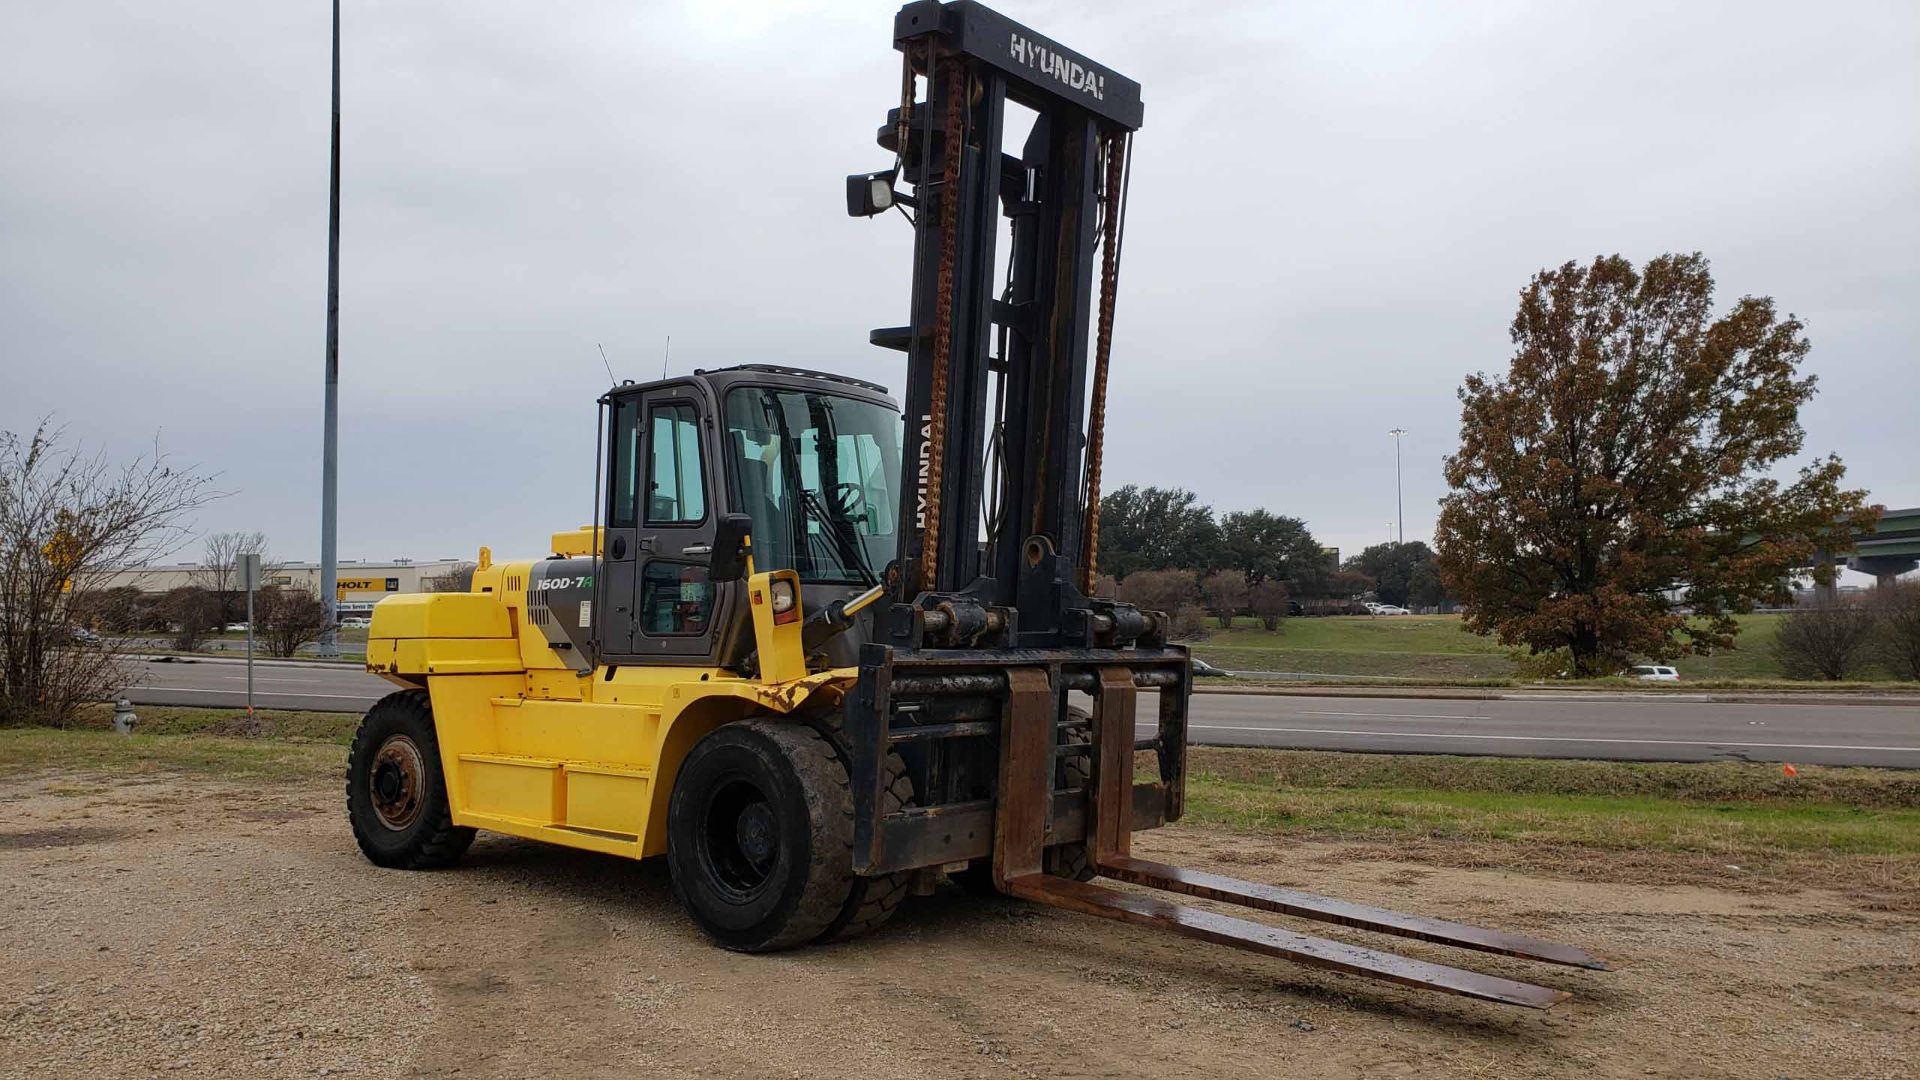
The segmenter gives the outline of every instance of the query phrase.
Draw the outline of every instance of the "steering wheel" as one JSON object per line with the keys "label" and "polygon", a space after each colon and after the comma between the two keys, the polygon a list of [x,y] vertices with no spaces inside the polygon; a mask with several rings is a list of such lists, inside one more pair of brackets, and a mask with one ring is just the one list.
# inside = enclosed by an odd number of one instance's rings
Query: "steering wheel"
{"label": "steering wheel", "polygon": [[835,486],[833,495],[834,507],[837,513],[850,522],[863,523],[867,520],[867,493],[864,485],[857,483],[840,483]]}

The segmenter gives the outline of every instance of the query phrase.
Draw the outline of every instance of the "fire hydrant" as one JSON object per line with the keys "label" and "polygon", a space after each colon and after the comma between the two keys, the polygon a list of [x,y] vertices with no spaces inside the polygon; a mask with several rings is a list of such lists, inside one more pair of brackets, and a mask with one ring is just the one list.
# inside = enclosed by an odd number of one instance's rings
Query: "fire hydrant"
{"label": "fire hydrant", "polygon": [[112,722],[115,732],[122,735],[130,735],[137,720],[137,716],[130,701],[124,697],[115,702]]}

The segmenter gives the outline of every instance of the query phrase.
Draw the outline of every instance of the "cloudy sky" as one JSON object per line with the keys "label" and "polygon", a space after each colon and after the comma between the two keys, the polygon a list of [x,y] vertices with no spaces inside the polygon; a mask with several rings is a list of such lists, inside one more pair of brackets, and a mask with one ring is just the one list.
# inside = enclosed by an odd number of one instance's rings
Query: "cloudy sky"
{"label": "cloudy sky", "polygon": [[[1534,270],[1570,259],[1699,250],[1711,257],[1723,300],[1764,293],[1807,320],[1821,393],[1804,415],[1810,451],[1840,453],[1877,502],[1920,504],[1920,5],[1895,2],[1214,2],[1004,0],[999,9],[1141,81],[1148,110],[1137,148],[1110,404],[1109,482],[1189,486],[1220,511],[1260,506],[1299,516],[1346,552],[1389,538],[1395,469],[1389,427],[1404,427],[1406,536],[1427,539],[1457,431],[1456,389],[1466,372],[1504,367],[1514,296]],[[826,368],[900,386],[900,356],[865,344],[869,328],[905,322],[910,235],[902,220],[843,217],[842,175],[888,164],[871,138],[898,91],[890,3],[350,2],[345,5],[341,557],[542,554],[547,533],[588,519],[600,342],[623,378],[657,377],[669,334],[672,370],[753,361]],[[325,2],[74,2],[0,7],[0,429],[21,431],[51,413],[87,442],[130,455],[159,435],[174,457],[217,472],[232,495],[201,515],[202,530],[264,529],[283,558],[316,556],[325,278],[328,28]]]}

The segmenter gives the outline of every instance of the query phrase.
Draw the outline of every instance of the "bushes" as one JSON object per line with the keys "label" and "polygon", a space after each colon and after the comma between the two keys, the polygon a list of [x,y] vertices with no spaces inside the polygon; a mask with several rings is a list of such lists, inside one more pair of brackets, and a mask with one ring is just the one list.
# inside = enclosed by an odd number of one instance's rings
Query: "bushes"
{"label": "bushes", "polygon": [[1876,589],[1871,603],[1878,625],[1877,655],[1883,666],[1896,678],[1920,679],[1920,581],[1908,581]]}
{"label": "bushes", "polygon": [[1868,658],[1875,636],[1877,618],[1873,610],[1857,600],[1843,600],[1816,607],[1797,610],[1783,620],[1773,646],[1776,657],[1790,678],[1843,681],[1861,667]]}

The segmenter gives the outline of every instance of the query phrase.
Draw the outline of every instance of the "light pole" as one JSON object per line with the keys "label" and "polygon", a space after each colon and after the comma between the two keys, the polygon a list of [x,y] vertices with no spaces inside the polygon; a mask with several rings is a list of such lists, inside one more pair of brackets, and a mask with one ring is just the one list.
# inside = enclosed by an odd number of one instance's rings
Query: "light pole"
{"label": "light pole", "polygon": [[322,503],[321,514],[321,597],[326,625],[317,650],[323,656],[337,656],[337,488],[339,245],[340,183],[340,60],[339,1],[334,0],[332,11],[332,87],[328,272],[324,394]]}
{"label": "light pole", "polygon": [[1404,522],[1401,477],[1401,440],[1407,433],[1404,429],[1394,428],[1388,434],[1394,439],[1396,455],[1396,504],[1397,544],[1404,544]]}

